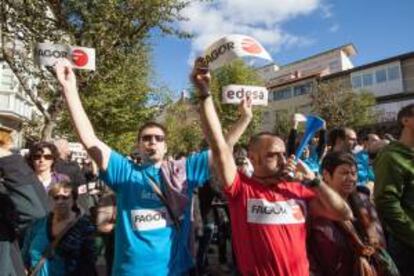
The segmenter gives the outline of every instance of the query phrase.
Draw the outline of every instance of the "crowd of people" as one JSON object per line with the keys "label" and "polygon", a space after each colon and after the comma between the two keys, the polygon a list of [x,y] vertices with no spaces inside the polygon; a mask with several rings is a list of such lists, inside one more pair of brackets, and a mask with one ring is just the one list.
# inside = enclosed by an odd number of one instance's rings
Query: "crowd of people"
{"label": "crowd of people", "polygon": [[[67,60],[61,59],[55,68],[74,127],[96,168],[92,170],[92,162],[85,163],[83,170],[76,163],[69,161],[68,141],[38,142],[31,146],[26,156],[13,152],[11,134],[6,130],[0,130],[0,275],[100,275],[97,259],[100,254],[106,256],[106,275],[387,275],[411,275],[414,265],[411,260],[414,255],[414,104],[401,109],[396,119],[402,132],[398,138],[381,137],[373,132],[358,138],[356,131],[348,127],[329,129],[324,125],[299,157],[294,155],[301,140],[298,115],[292,118],[292,129],[286,140],[270,131],[252,135],[246,148],[235,146],[253,117],[251,101],[248,97],[239,104],[240,117],[224,136],[210,92],[210,75],[200,59],[196,60],[191,79],[198,95],[200,120],[208,147],[179,158],[167,158],[167,132],[160,123],[146,122],[138,129],[136,155],[124,156],[112,149],[97,137],[80,101],[75,75]],[[210,251],[213,242],[217,243],[219,269],[213,269]],[[90,183],[99,189],[97,193],[89,191]]]}

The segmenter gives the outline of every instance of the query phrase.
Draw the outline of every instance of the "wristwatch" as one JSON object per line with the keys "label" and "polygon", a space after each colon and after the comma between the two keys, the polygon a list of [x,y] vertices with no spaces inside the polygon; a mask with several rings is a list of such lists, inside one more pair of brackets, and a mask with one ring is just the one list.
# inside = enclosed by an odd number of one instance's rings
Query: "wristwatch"
{"label": "wristwatch", "polygon": [[314,179],[310,180],[305,180],[301,182],[305,185],[304,186],[311,188],[315,188],[320,186],[322,181],[320,177],[318,176],[317,175]]}

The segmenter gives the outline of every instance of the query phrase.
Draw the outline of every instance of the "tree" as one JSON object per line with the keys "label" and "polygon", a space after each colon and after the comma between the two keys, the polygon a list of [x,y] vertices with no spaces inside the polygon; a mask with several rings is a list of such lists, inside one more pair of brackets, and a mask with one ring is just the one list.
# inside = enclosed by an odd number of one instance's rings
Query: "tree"
{"label": "tree", "polygon": [[[254,70],[241,60],[237,60],[216,70],[212,75],[211,90],[217,112],[223,127],[223,131],[227,131],[229,128],[239,117],[237,110],[237,105],[223,104],[222,101],[222,91],[223,87],[231,84],[246,85],[251,85],[262,86],[263,82]],[[248,139],[256,130],[260,123],[261,119],[262,108],[255,106],[253,109],[254,116],[252,121],[245,133],[242,137],[240,141],[242,144],[246,144]]]}
{"label": "tree", "polygon": [[375,122],[375,118],[376,114],[373,108],[375,105],[375,98],[370,92],[362,91],[353,91],[351,87],[343,80],[334,80],[336,81],[321,82],[317,85],[317,89],[314,89],[311,95],[313,112],[322,117],[326,122],[328,128],[339,127],[337,126],[359,127]]}
{"label": "tree", "polygon": [[165,110],[165,116],[163,121],[168,133],[168,150],[171,155],[176,155],[182,153],[187,153],[198,150],[204,138],[199,121],[199,114],[197,111],[197,106],[192,104],[191,102],[183,98],[175,103],[170,104]]}
{"label": "tree", "polygon": [[[100,135],[111,145],[125,150],[125,145],[118,144],[121,139],[131,140],[131,132],[136,131],[136,122],[147,119],[152,111],[146,107],[147,95],[153,90],[150,86],[150,49],[147,42],[152,30],[158,30],[162,33],[176,35],[180,37],[188,37],[189,35],[174,28],[174,22],[185,19],[180,16],[180,12],[188,3],[187,1],[173,0],[160,0],[154,1],[140,0],[132,1],[112,0],[88,1],[66,0],[59,1],[53,0],[3,0],[1,6],[2,23],[1,28],[2,48],[3,56],[23,86],[24,90],[32,99],[44,117],[43,139],[49,139],[62,111],[62,98],[58,90],[58,85],[50,68],[41,68],[34,63],[32,55],[36,43],[45,41],[96,48],[98,69],[94,72],[78,72],[78,83],[86,110]],[[65,135],[71,130],[66,123],[59,128]],[[127,137],[119,137],[125,133]],[[18,43],[20,50],[16,51]]]}

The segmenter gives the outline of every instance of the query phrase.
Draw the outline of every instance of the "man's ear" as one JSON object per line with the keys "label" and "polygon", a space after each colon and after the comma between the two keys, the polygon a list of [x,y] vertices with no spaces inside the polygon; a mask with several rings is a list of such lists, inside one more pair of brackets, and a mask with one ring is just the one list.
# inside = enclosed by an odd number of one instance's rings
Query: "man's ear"
{"label": "man's ear", "polygon": [[331,178],[331,177],[330,173],[326,170],[324,169],[322,172],[322,180],[323,178],[324,182],[328,183],[326,182],[330,182]]}

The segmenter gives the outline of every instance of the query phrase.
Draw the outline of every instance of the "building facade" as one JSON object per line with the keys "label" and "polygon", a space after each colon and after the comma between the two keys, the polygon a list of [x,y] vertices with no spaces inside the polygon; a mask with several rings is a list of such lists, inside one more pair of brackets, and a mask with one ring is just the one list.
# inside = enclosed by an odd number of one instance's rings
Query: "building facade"
{"label": "building facade", "polygon": [[261,68],[257,71],[266,81],[266,85],[269,91],[269,105],[263,116],[262,129],[272,130],[278,116],[295,112],[308,113],[312,110],[311,92],[316,92],[317,84],[332,81],[339,81],[355,91],[369,91],[376,97],[376,109],[379,115],[377,123],[394,122],[399,108],[414,102],[414,52],[408,53],[363,65],[354,67],[349,58],[356,54],[356,48],[352,44],[348,44],[287,65],[279,67],[279,71],[270,72],[271,66]]}
{"label": "building facade", "polygon": [[23,143],[23,138],[21,132],[24,121],[31,119],[34,106],[23,90],[16,77],[8,65],[5,61],[0,60],[0,128],[2,128],[14,131],[15,143],[19,148]]}

